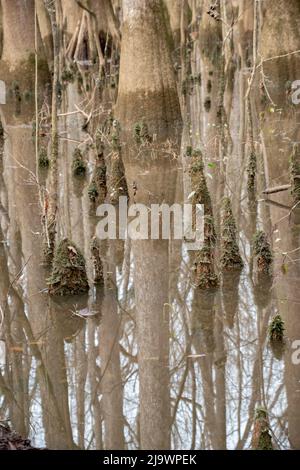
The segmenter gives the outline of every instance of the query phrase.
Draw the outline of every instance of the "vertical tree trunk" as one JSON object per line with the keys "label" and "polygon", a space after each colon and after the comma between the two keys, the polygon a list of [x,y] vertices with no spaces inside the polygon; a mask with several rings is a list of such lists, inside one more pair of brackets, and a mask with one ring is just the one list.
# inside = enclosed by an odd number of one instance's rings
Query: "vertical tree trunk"
{"label": "vertical tree trunk", "polygon": [[[117,103],[117,117],[120,123],[122,134],[122,153],[130,196],[133,197],[133,188],[137,187],[135,201],[146,203],[170,203],[174,202],[177,175],[178,139],[181,128],[181,117],[176,82],[173,71],[162,4],[160,0],[125,0],[123,4],[124,16],[121,57],[119,91]],[[168,363],[169,349],[168,303],[169,269],[168,242],[160,240],[154,241],[133,240],[132,245],[135,267],[134,277],[138,342],[138,354],[140,385],[140,421],[141,447],[145,449],[170,449],[170,399]],[[146,133],[145,142],[137,144],[134,134],[137,125],[145,127]],[[166,150],[169,144],[171,148],[171,156]]]}

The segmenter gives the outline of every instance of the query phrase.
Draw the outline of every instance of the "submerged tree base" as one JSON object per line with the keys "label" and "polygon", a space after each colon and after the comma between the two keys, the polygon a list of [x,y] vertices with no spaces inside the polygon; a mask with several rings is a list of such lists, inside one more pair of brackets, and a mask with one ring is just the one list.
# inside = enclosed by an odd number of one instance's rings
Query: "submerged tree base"
{"label": "submerged tree base", "polygon": [[49,287],[49,294],[54,295],[59,295],[63,296],[68,295],[78,295],[87,292],[89,288],[84,258],[78,248],[68,239],[64,239],[59,244],[55,252],[53,262],[51,275],[47,282]]}

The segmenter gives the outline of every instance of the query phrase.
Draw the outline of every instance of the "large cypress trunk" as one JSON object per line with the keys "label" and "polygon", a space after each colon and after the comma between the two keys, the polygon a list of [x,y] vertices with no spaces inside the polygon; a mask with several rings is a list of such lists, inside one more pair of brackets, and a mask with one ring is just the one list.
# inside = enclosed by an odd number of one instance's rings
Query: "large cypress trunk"
{"label": "large cypress trunk", "polygon": [[[175,78],[172,66],[166,26],[162,5],[159,0],[126,0],[122,3],[124,8],[119,91],[117,105],[117,118],[121,125],[122,153],[130,196],[138,203],[174,203],[177,175],[178,139],[181,127],[181,118]],[[134,278],[138,340],[138,355],[140,386],[140,421],[141,447],[145,449],[170,449],[170,396],[168,363],[169,349],[168,296],[169,276],[169,245],[167,240],[133,240],[132,247],[134,256],[135,270]],[[137,129],[142,129],[141,136],[137,135]],[[133,196],[133,187],[137,193]]]}

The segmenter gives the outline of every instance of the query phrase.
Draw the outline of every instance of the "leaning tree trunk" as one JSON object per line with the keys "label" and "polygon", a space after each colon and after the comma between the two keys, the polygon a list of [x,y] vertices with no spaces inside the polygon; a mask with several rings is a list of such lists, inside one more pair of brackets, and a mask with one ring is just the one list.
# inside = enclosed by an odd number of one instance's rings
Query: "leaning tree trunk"
{"label": "leaning tree trunk", "polygon": [[[173,72],[167,36],[167,30],[160,0],[125,0],[123,4],[124,16],[117,115],[121,128],[123,160],[130,195],[138,203],[170,203],[174,202],[177,173],[178,137],[181,127],[181,118],[175,78]],[[140,413],[141,447],[148,449],[170,448],[170,399],[168,358],[169,354],[168,339],[169,330],[168,311],[169,249],[167,240],[133,240],[132,247],[134,256],[135,270],[134,276],[138,338],[138,354],[140,385]]]}

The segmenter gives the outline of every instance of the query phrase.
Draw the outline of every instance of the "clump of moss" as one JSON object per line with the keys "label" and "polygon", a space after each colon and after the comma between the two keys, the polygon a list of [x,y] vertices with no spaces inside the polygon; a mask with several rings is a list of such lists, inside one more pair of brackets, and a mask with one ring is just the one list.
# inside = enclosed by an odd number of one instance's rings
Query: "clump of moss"
{"label": "clump of moss", "polygon": [[198,251],[195,260],[195,285],[201,289],[214,289],[218,287],[218,277],[214,271],[214,262],[212,250],[211,246],[205,244],[202,249]]}
{"label": "clump of moss", "polygon": [[181,83],[181,94],[186,97],[189,92],[189,83],[187,78],[184,78]]}
{"label": "clump of moss", "polygon": [[61,78],[62,82],[67,83],[72,83],[74,81],[75,77],[73,71],[67,67],[65,67],[62,72],[61,74]]}
{"label": "clump of moss", "polygon": [[267,238],[266,234],[262,231],[257,231],[254,237],[253,246],[254,254],[256,258],[256,267],[258,273],[270,274],[272,262],[273,262],[273,258],[270,245]]}
{"label": "clump of moss", "polygon": [[133,135],[136,143],[139,145],[143,144],[148,143],[151,141],[149,133],[147,124],[143,121],[139,122],[137,122],[134,126]]}
{"label": "clump of moss", "polygon": [[204,173],[204,165],[201,150],[197,149],[192,151],[191,160],[189,170],[189,175],[190,173],[192,191],[193,195],[192,200],[192,204],[204,204],[204,209],[205,215],[212,215],[212,205],[210,196],[207,185],[206,180]]}
{"label": "clump of moss", "polygon": [[237,228],[236,230],[236,225],[232,211],[230,199],[227,197],[223,199],[222,222],[221,247],[221,257],[220,261],[222,269],[226,271],[234,270],[243,268],[243,262],[239,252],[238,244],[236,238]]}
{"label": "clump of moss", "polygon": [[107,193],[107,186],[106,165],[105,160],[103,152],[103,148],[96,140],[96,144],[98,153],[96,158],[94,171],[93,173],[91,182],[88,188],[88,195],[91,202],[94,206],[96,203],[100,204],[104,203]]}
{"label": "clump of moss", "polygon": [[192,155],[192,146],[187,146],[186,149],[186,155],[187,157],[191,157]]}
{"label": "clump of moss", "polygon": [[300,148],[299,144],[295,144],[293,148],[293,151],[291,157],[290,165],[291,185],[291,193],[295,204],[299,203],[300,199]]}
{"label": "clump of moss", "polygon": [[76,148],[73,154],[72,171],[74,177],[84,177],[86,173],[86,164],[83,158],[83,157],[82,153],[79,148]]}
{"label": "clump of moss", "polygon": [[213,216],[209,215],[205,215],[204,218],[204,243],[211,247],[215,247],[217,238],[216,234]]}
{"label": "clump of moss", "polygon": [[181,92],[183,96],[191,95],[193,92],[195,86],[201,84],[201,75],[200,73],[195,75],[191,74],[187,76],[182,80],[181,85]]}
{"label": "clump of moss", "polygon": [[256,155],[254,152],[250,152],[250,153],[247,166],[247,176],[248,174],[247,182],[247,186],[248,192],[253,193],[255,190],[255,182],[257,167],[257,162]]}
{"label": "clump of moss", "polygon": [[94,284],[97,285],[103,285],[104,283],[103,270],[103,266],[100,254],[100,247],[98,238],[94,236],[91,242],[91,254],[93,263],[94,273]]}
{"label": "clump of moss", "polygon": [[39,151],[39,156],[38,161],[39,167],[44,169],[49,167],[50,162],[48,157],[47,150],[45,147],[41,147]]}
{"label": "clump of moss", "polygon": [[94,179],[93,178],[88,188],[88,195],[91,202],[95,203],[99,195],[99,194],[96,183]]}
{"label": "clump of moss", "polygon": [[59,243],[55,251],[52,266],[52,270],[51,275],[47,282],[50,295],[59,295],[63,296],[68,295],[76,295],[86,293],[89,289],[84,257],[76,246],[76,245],[66,238]]}
{"label": "clump of moss", "polygon": [[211,108],[211,98],[208,96],[207,96],[204,101],[204,108],[206,112],[209,112]]}
{"label": "clump of moss", "polygon": [[266,410],[262,408],[258,408],[255,413],[254,426],[253,434],[252,439],[252,450],[273,450],[272,439],[270,432],[269,420],[268,419],[268,414]]}
{"label": "clump of moss", "polygon": [[285,326],[284,328],[284,322],[281,316],[278,314],[273,317],[273,318],[269,326],[268,332],[269,336],[269,340],[271,348],[275,357],[279,360],[282,358],[285,346],[284,335]]}
{"label": "clump of moss", "polygon": [[195,259],[195,285],[202,289],[212,289],[218,287],[218,278],[214,271],[214,256],[213,249],[216,239],[212,209],[212,205],[210,195],[208,190],[204,173],[204,167],[201,150],[191,150],[191,160],[189,168],[189,172],[191,179],[191,183],[192,195],[191,202],[193,206],[192,219],[192,228],[195,229],[196,211],[196,204],[204,204],[204,245],[202,249],[197,252]]}

